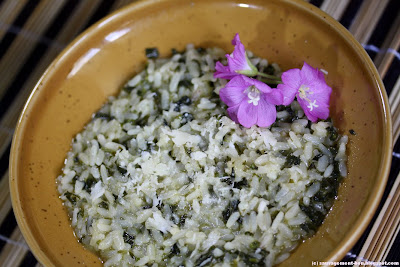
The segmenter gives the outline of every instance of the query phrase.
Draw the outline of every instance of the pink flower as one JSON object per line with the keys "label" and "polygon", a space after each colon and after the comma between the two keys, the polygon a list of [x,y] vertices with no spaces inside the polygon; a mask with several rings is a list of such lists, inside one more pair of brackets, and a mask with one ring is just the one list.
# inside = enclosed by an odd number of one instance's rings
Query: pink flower
{"label": "pink flower", "polygon": [[276,109],[275,105],[281,105],[283,101],[283,97],[281,91],[277,89],[273,89],[264,83],[243,75],[239,75],[232,78],[220,91],[220,99],[229,107],[227,111],[230,118],[237,123],[239,123],[248,129],[255,124],[260,127],[268,127],[276,121]]}
{"label": "pink flower", "polygon": [[326,83],[322,72],[312,67],[305,62],[302,69],[291,69],[283,73],[281,77],[283,84],[280,84],[276,87],[281,90],[283,94],[283,105],[288,105],[293,101],[296,95],[298,102],[304,111],[306,116],[310,121],[315,122],[319,119],[327,119],[329,116],[329,103],[332,90]]}
{"label": "pink flower", "polygon": [[253,76],[257,75],[258,71],[256,67],[251,63],[246,54],[244,46],[241,42],[238,34],[237,33],[231,43],[235,46],[232,54],[226,54],[227,59],[228,63],[228,66],[224,66],[222,63],[218,62],[216,64],[214,76],[216,78],[230,79],[240,74],[243,74],[249,76]]}
{"label": "pink flower", "polygon": [[216,62],[214,77],[217,78],[227,79],[231,79],[234,77],[239,75],[239,74],[235,72],[231,72],[229,68],[229,66],[224,66],[220,61]]}

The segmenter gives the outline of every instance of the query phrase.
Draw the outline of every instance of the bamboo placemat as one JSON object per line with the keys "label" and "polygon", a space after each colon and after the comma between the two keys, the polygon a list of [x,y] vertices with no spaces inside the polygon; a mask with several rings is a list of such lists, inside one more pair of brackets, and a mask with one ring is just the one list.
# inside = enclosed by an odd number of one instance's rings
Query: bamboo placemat
{"label": "bamboo placemat", "polygon": [[[0,266],[41,266],[29,250],[17,225],[12,211],[8,184],[8,164],[11,141],[16,123],[23,106],[32,89],[46,68],[64,47],[85,29],[111,12],[130,3],[135,0],[0,0]],[[400,124],[400,56],[399,52],[400,42],[400,0],[311,0],[310,2],[325,11],[345,26],[365,48],[373,60],[383,80],[390,99],[394,128],[394,141],[398,140]],[[391,171],[384,197],[373,221],[358,242],[342,261],[347,263],[356,260],[361,261],[400,262],[400,142],[395,143]]]}

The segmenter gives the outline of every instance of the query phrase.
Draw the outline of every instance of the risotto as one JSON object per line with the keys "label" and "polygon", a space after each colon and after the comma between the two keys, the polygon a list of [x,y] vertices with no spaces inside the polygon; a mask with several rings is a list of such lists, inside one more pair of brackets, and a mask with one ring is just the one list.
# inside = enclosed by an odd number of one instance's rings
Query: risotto
{"label": "risotto", "polygon": [[[172,51],[172,58],[159,60],[156,49],[148,49],[149,59],[144,70],[128,81],[118,96],[112,97],[93,117],[82,132],[76,135],[61,174],[56,180],[60,196],[68,210],[74,232],[82,244],[99,255],[106,266],[272,266],[285,260],[301,241],[311,236],[323,221],[335,200],[340,181],[346,174],[346,150],[347,136],[341,136],[330,120],[311,123],[295,100],[290,106],[277,106],[277,121],[269,128],[244,128],[227,117],[226,109],[218,94],[227,81],[213,78],[215,62],[224,59],[225,52],[217,48],[195,48],[189,44],[185,52]],[[248,52],[249,60],[262,71],[278,75],[279,67]]]}

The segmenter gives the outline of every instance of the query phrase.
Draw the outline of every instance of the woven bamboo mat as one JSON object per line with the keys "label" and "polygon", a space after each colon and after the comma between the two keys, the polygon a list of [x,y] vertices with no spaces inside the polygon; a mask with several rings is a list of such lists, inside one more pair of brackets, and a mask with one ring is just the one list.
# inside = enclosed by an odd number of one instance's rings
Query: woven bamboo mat
{"label": "woven bamboo mat", "polygon": [[[32,89],[46,68],[62,49],[80,33],[95,22],[111,12],[135,0],[0,0],[0,266],[41,266],[30,251],[16,223],[10,201],[8,178],[8,162],[12,136],[19,115],[24,104]],[[374,62],[384,82],[390,100],[394,125],[394,141],[399,136],[400,116],[400,56],[399,52],[400,42],[400,0],[308,0],[314,5],[328,13],[348,29],[364,47]],[[394,148],[391,171],[384,197],[373,221],[353,249],[348,252],[342,262],[349,262],[354,260],[400,262],[400,256],[400,142],[397,142]]]}

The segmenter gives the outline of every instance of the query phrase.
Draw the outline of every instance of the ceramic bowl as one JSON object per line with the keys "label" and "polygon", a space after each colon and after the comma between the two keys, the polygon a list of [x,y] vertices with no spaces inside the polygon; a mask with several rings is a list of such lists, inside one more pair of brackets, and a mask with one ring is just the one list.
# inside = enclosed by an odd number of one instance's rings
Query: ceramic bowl
{"label": "ceramic bowl", "polygon": [[[317,8],[301,0],[288,1],[268,0],[195,0],[189,1],[167,0],[151,0],[138,2],[124,8],[102,20],[81,35],[63,51],[49,67],[35,87],[20,117],[13,140],[10,160],[10,183],[13,207],[20,228],[28,244],[39,261],[46,266],[76,266],[80,265],[101,266],[101,262],[96,255],[84,249],[74,236],[66,210],[59,199],[56,187],[56,178],[60,173],[72,139],[90,120],[92,115],[106,100],[108,96],[117,94],[124,83],[142,68],[145,60],[144,48],[157,46],[162,56],[170,55],[171,48],[182,49],[189,43],[202,47],[219,46],[231,52],[231,38],[238,32],[246,48],[252,51],[257,55],[279,63],[283,69],[299,67],[306,61],[311,65],[328,71],[327,82],[333,89],[331,100],[331,116],[342,133],[349,135],[348,154],[348,176],[340,187],[338,198],[322,226],[314,236],[301,244],[281,266],[311,266],[311,261],[338,261],[350,250],[367,226],[375,211],[385,188],[391,160],[391,126],[387,98],[384,87],[372,62],[361,46],[343,26]],[[355,136],[348,133],[351,129],[355,131]]]}

